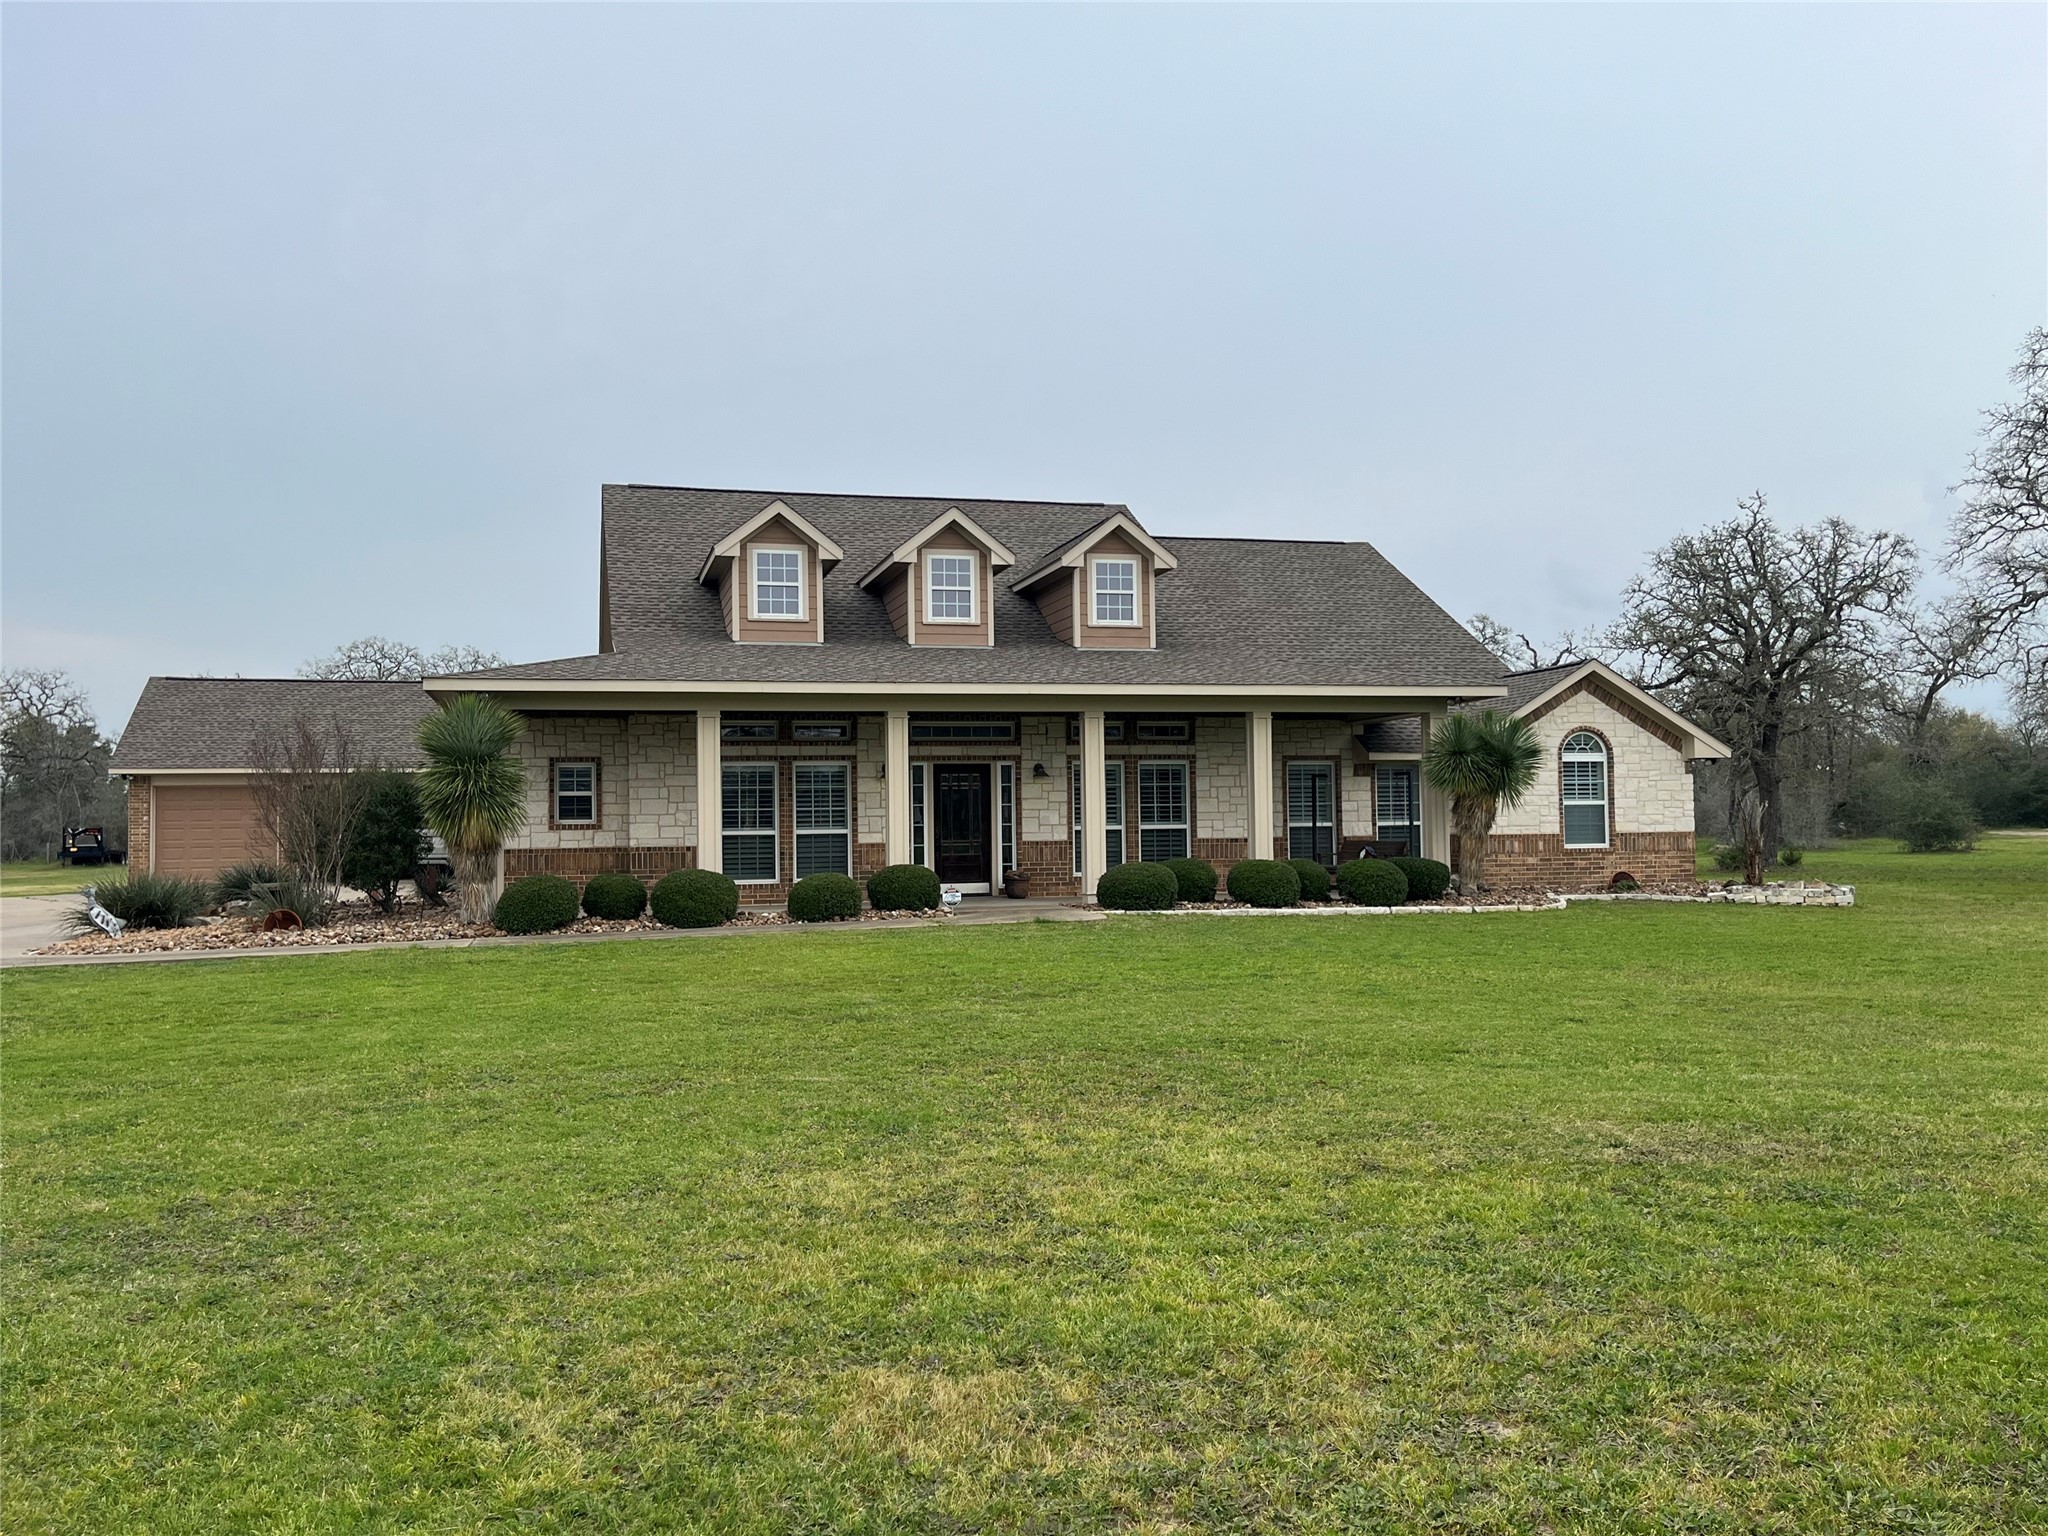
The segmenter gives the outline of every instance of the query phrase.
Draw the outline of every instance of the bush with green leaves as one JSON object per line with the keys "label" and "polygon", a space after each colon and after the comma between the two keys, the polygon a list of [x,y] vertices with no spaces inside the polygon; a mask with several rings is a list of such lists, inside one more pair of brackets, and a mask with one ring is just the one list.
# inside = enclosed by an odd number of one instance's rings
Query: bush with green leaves
{"label": "bush with green leaves", "polygon": [[1270,908],[1292,907],[1298,903],[1302,893],[1299,873],[1287,862],[1264,859],[1245,859],[1232,864],[1225,886],[1231,897],[1257,907]]}
{"label": "bush with green leaves", "polygon": [[1321,901],[1327,899],[1331,886],[1331,871],[1318,860],[1303,858],[1294,858],[1286,861],[1296,872],[1299,879],[1301,899],[1305,901]]}
{"label": "bush with green leaves", "polygon": [[1929,785],[1924,793],[1916,797],[1900,814],[1895,829],[1909,853],[1964,852],[1974,848],[1979,830],[1968,807],[1960,798],[1938,785]]}
{"label": "bush with green leaves", "polygon": [[648,900],[652,917],[668,926],[686,928],[714,927],[732,920],[737,915],[739,903],[737,885],[721,872],[696,869],[674,871],[656,883]]}
{"label": "bush with green leaves", "polygon": [[509,883],[499,898],[493,913],[494,925],[508,934],[527,934],[546,932],[561,928],[576,920],[580,910],[579,894],[573,882],[561,876],[543,874],[526,877]]}
{"label": "bush with green leaves", "polygon": [[273,885],[286,878],[286,872],[276,865],[260,861],[249,861],[234,865],[222,871],[214,879],[213,894],[215,903],[220,906],[252,900],[260,887]]}
{"label": "bush with green leaves", "polygon": [[859,884],[847,875],[831,872],[819,872],[804,877],[796,882],[790,892],[788,911],[792,921],[815,922],[857,918],[861,909],[861,894]]}
{"label": "bush with green leaves", "polygon": [[1174,872],[1164,863],[1128,862],[1114,866],[1103,873],[1098,882],[1096,900],[1105,909],[1127,911],[1154,911],[1171,909],[1179,898],[1179,884]]}
{"label": "bush with green leaves", "polygon": [[885,867],[869,877],[867,884],[869,903],[877,911],[927,911],[942,905],[941,885],[936,873],[921,865],[899,864]]}
{"label": "bush with green leaves", "polygon": [[385,771],[370,775],[361,810],[349,831],[340,866],[343,883],[365,891],[380,910],[389,913],[395,909],[399,883],[412,877],[420,861],[431,851],[431,840],[423,831],[425,820],[416,783],[410,774]]}
{"label": "bush with green leaves", "polygon": [[1746,862],[1745,850],[1739,845],[1723,843],[1715,843],[1711,851],[1711,860],[1717,871],[1728,873],[1739,873],[1744,871]]}
{"label": "bush with green leaves", "polygon": [[607,920],[624,921],[638,918],[647,905],[647,889],[640,879],[628,873],[610,872],[594,876],[586,883],[582,895],[582,911],[590,917]]}
{"label": "bush with green leaves", "polygon": [[259,920],[268,919],[274,912],[287,911],[298,917],[302,926],[323,927],[332,915],[334,903],[332,890],[321,882],[307,880],[297,875],[288,874],[276,881],[253,887],[245,914]]}
{"label": "bush with green leaves", "polygon": [[1789,844],[1781,847],[1779,854],[1779,861],[1781,865],[1790,868],[1799,867],[1803,862],[1804,850],[1798,846]]}
{"label": "bush with green leaves", "polygon": [[[186,926],[212,906],[213,891],[210,882],[142,871],[131,871],[125,879],[95,884],[97,902],[106,911],[135,929],[168,929]],[[65,917],[66,926],[78,933],[101,932],[89,915],[89,903],[83,902]]]}
{"label": "bush with green leaves", "polygon": [[1178,900],[1183,902],[1204,903],[1214,901],[1218,883],[1218,877],[1214,865],[1205,859],[1189,857],[1164,861],[1162,866],[1173,873],[1178,891]]}
{"label": "bush with green leaves", "polygon": [[1407,881],[1407,901],[1425,901],[1439,899],[1448,891],[1451,881],[1451,871],[1448,865],[1440,861],[1417,857],[1397,857],[1386,861],[1402,872]]}
{"label": "bush with green leaves", "polygon": [[1390,907],[1405,904],[1409,891],[1407,876],[1391,859],[1362,858],[1341,864],[1336,871],[1335,884],[1345,899],[1358,905],[1374,907]]}

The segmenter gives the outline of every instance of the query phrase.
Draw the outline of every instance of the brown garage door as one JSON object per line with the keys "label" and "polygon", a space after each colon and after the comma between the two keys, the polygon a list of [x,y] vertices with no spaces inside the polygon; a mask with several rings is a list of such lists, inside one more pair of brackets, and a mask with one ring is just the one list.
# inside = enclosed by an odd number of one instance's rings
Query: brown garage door
{"label": "brown garage door", "polygon": [[259,829],[251,791],[240,785],[171,787],[160,785],[156,788],[153,830],[155,870],[163,873],[206,878],[231,865],[256,857],[270,858],[269,840]]}

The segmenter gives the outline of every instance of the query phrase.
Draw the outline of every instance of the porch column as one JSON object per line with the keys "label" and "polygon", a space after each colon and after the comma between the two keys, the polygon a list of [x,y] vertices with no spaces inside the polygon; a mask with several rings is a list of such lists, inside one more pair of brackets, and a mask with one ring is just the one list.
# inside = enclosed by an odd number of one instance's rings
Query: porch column
{"label": "porch column", "polygon": [[909,718],[907,710],[889,710],[885,716],[885,858],[890,865],[907,864],[913,861],[913,842]]}
{"label": "porch column", "polygon": [[697,868],[715,871],[722,871],[722,793],[721,714],[719,710],[699,708],[696,718]]}
{"label": "porch column", "polygon": [[1247,736],[1250,797],[1249,858],[1269,860],[1275,856],[1275,806],[1274,795],[1272,713],[1268,711],[1252,711],[1247,714]]}
{"label": "porch column", "polygon": [[[1448,798],[1429,785],[1418,764],[1417,771],[1422,856],[1446,863],[1450,862],[1451,827]],[[1445,720],[1441,711],[1422,715],[1420,721],[1425,752],[1430,740]]]}
{"label": "porch column", "polygon": [[[1106,782],[1106,735],[1104,710],[1083,710],[1081,721],[1082,805],[1081,848],[1082,852],[1082,896],[1093,897],[1105,868],[1107,819]],[[1132,788],[1126,785],[1127,802]]]}

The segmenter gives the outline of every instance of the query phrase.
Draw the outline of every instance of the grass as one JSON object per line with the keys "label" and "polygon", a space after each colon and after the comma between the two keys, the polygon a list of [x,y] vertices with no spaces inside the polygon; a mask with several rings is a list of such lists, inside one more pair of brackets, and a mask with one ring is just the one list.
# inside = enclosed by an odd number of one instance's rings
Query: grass
{"label": "grass", "polygon": [[85,885],[104,880],[117,881],[125,877],[125,869],[120,865],[71,867],[57,862],[36,860],[0,863],[0,897],[27,896],[72,895]]}
{"label": "grass", "polygon": [[398,1531],[2021,1531],[2048,1523],[2048,840],[1992,839],[1975,855],[1907,857],[1878,844],[1810,856],[1802,873],[1857,882],[1854,911],[1590,905],[1559,914],[1383,920],[1173,920],[341,956],[6,975],[5,1528],[11,1531]]}

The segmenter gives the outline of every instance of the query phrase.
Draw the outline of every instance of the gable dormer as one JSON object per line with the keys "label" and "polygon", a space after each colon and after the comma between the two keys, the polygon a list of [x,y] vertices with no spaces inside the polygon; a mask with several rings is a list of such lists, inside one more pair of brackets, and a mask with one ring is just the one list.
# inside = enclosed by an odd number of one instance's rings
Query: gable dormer
{"label": "gable dormer", "polygon": [[1119,511],[1060,548],[1011,582],[1012,590],[1033,598],[1056,636],[1081,649],[1151,649],[1157,646],[1156,577],[1178,567],[1175,556],[1147,533],[1128,512]]}
{"label": "gable dormer", "polygon": [[1016,564],[1012,552],[957,507],[949,509],[883,558],[858,584],[881,598],[898,636],[914,646],[992,646],[994,642],[994,574]]}
{"label": "gable dormer", "polygon": [[824,637],[822,578],[845,556],[842,548],[783,501],[776,499],[714,546],[700,570],[699,582],[717,585],[727,633],[732,640],[745,643],[823,643]]}

